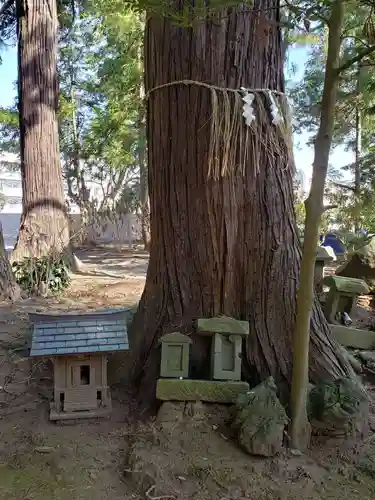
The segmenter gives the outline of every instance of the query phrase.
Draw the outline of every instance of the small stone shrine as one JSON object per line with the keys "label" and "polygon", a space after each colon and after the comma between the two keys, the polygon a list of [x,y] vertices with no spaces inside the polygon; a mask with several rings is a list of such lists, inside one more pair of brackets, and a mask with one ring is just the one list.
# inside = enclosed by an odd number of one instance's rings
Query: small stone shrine
{"label": "small stone shrine", "polygon": [[324,313],[329,323],[333,324],[338,322],[337,320],[337,316],[341,316],[345,313],[350,316],[355,306],[358,296],[369,294],[369,288],[365,281],[360,279],[337,276],[328,276],[323,280],[323,284],[329,287],[329,290],[324,307]]}
{"label": "small stone shrine", "polygon": [[241,365],[242,337],[249,334],[249,327],[248,322],[240,321],[224,316],[215,318],[201,319],[197,320],[197,334],[212,337],[211,344],[211,380],[197,380],[189,379],[189,367],[190,349],[192,342],[191,338],[179,333],[170,333],[161,338],[160,342],[162,346],[161,353],[160,378],[157,383],[156,396],[160,401],[200,401],[212,403],[235,403],[239,394],[246,393],[249,389],[248,383],[241,381]]}
{"label": "small stone shrine", "polygon": [[29,315],[33,324],[32,341],[30,357],[38,357],[51,358],[54,366],[54,398],[50,405],[50,420],[60,420],[103,417],[109,415],[111,411],[111,398],[107,380],[107,353],[129,349],[126,321],[126,310],[112,309],[87,313],[70,313],[54,315],[33,313]]}
{"label": "small stone shrine", "polygon": [[324,267],[328,264],[326,263],[333,261],[333,257],[329,253],[325,247],[319,246],[317,250],[317,254],[316,258],[314,276],[314,283],[317,293],[322,293],[323,289]]}
{"label": "small stone shrine", "polygon": [[217,317],[219,318],[198,319],[197,327],[197,333],[212,337],[211,346],[211,375],[214,380],[241,380],[241,364],[242,338],[249,334],[249,323],[244,321],[239,321],[232,318],[224,317]]}
{"label": "small stone shrine", "polygon": [[189,373],[189,356],[190,344],[192,343],[191,339],[187,336],[177,332],[168,334],[162,337],[160,340],[162,347],[160,376],[166,378],[187,378]]}

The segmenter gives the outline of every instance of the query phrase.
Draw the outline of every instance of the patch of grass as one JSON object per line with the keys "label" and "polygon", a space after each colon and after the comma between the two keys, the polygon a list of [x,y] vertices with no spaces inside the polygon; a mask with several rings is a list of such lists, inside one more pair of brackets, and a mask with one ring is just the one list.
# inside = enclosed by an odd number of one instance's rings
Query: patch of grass
{"label": "patch of grass", "polygon": [[0,500],[45,500],[50,499],[63,500],[68,499],[65,481],[51,475],[47,470],[36,465],[28,464],[27,467],[14,468],[7,466],[0,467],[0,482],[1,486],[0,495]]}

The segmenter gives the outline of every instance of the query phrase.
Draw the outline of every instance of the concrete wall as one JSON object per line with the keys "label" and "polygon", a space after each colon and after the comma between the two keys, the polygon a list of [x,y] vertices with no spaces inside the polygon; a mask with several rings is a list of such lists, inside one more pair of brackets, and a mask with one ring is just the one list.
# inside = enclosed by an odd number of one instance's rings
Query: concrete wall
{"label": "concrete wall", "polygon": [[[141,238],[140,225],[136,215],[132,214],[126,214],[126,215],[109,218],[105,216],[93,226],[89,228],[87,235],[90,242],[98,244],[103,243],[131,244]],[[14,213],[6,213],[0,212],[0,218],[3,228],[5,247],[9,249],[13,248],[16,242],[20,223],[20,214]],[[71,235],[79,234],[80,226],[80,214],[71,214]],[[75,241],[79,241],[78,237]]]}
{"label": "concrete wall", "polygon": [[139,222],[137,216],[133,214],[127,214],[123,215],[117,215],[110,218],[103,216],[99,219],[97,223],[91,226],[88,231],[88,239],[96,243],[111,243],[132,244],[135,240],[140,239],[141,235]]}
{"label": "concrete wall", "polygon": [[[137,216],[133,214],[126,214],[124,215],[119,215],[108,217],[103,215],[96,223],[89,227],[86,233],[87,235],[87,241],[97,244],[102,243],[106,243],[127,244],[132,245],[137,240],[141,238],[141,228]],[[71,215],[71,235],[79,234],[80,227],[80,214]]]}
{"label": "concrete wall", "polygon": [[3,233],[5,246],[6,249],[12,249],[16,242],[20,223],[20,219],[21,215],[18,213],[4,213],[0,212],[0,221],[2,225],[3,229]]}

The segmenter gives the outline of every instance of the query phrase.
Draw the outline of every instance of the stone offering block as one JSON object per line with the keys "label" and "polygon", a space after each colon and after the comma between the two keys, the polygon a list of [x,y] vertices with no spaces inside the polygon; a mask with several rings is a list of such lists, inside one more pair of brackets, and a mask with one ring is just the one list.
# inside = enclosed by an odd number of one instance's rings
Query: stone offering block
{"label": "stone offering block", "polygon": [[249,334],[249,323],[245,321],[240,321],[230,317],[220,316],[221,317],[198,319],[197,325],[199,335],[212,336],[211,353],[211,374],[213,379],[218,380],[241,380],[241,365],[242,337]]}
{"label": "stone offering block", "polygon": [[333,334],[335,338],[342,346],[347,347],[361,349],[375,349],[375,332],[366,330],[362,330],[341,325],[330,325]]}
{"label": "stone offering block", "polygon": [[327,276],[324,280],[324,285],[329,286],[330,290],[334,290],[338,292],[347,294],[355,296],[364,295],[369,293],[369,288],[365,281],[361,279],[355,278],[350,278],[342,276],[333,276]]}
{"label": "stone offering block", "polygon": [[160,377],[173,378],[181,378],[179,377],[187,378],[189,374],[189,354],[191,341],[190,337],[177,332],[174,333],[166,334],[160,340],[162,347],[160,373]]}
{"label": "stone offering block", "polygon": [[343,277],[341,276],[330,276],[323,279],[323,284],[331,288],[329,290],[324,308],[324,312],[327,319],[330,323],[335,323],[335,317],[337,313],[343,313],[345,312],[350,315],[356,303],[357,296],[368,294],[369,292],[369,288],[365,281],[360,279]]}
{"label": "stone offering block", "polygon": [[215,333],[221,333],[227,335],[249,335],[249,324],[247,321],[243,321],[237,320],[233,318],[225,316],[220,316],[213,318],[204,318],[198,319],[197,324],[197,328],[200,335],[204,335],[211,336]]}
{"label": "stone offering block", "polygon": [[249,391],[249,385],[247,382],[229,381],[186,380],[165,379],[159,379],[157,383],[156,394],[158,400],[165,401],[200,401],[212,403],[223,403],[234,404],[237,400],[238,396]]}

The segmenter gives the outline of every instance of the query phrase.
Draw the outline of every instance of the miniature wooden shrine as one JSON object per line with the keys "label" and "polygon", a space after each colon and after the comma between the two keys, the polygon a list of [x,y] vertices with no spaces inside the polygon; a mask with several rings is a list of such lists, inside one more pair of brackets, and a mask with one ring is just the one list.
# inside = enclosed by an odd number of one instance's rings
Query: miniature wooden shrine
{"label": "miniature wooden shrine", "polygon": [[166,401],[200,401],[216,403],[234,403],[239,395],[249,390],[249,383],[241,381],[241,364],[242,338],[249,334],[249,322],[240,321],[227,317],[222,316],[217,318],[199,319],[197,323],[197,334],[212,337],[211,344],[211,380],[197,380],[189,379],[189,373],[190,349],[192,342],[191,338],[179,333],[170,333],[160,339],[161,351],[160,378],[157,383],[156,395],[159,400]]}
{"label": "miniature wooden shrine", "polygon": [[350,316],[356,303],[358,296],[369,294],[369,288],[365,281],[360,279],[337,276],[328,276],[323,281],[323,285],[330,287],[327,297],[324,308],[325,315],[330,324],[336,323],[336,315],[346,313]]}
{"label": "miniature wooden shrine", "polygon": [[129,349],[126,324],[126,310],[112,310],[101,311],[79,314],[68,314],[54,315],[33,313],[29,316],[33,324],[32,344],[30,353],[30,357],[47,357],[53,359],[54,373],[54,397],[50,407],[50,420],[59,420],[103,417],[109,415],[111,411],[111,398],[107,380],[107,353]]}

